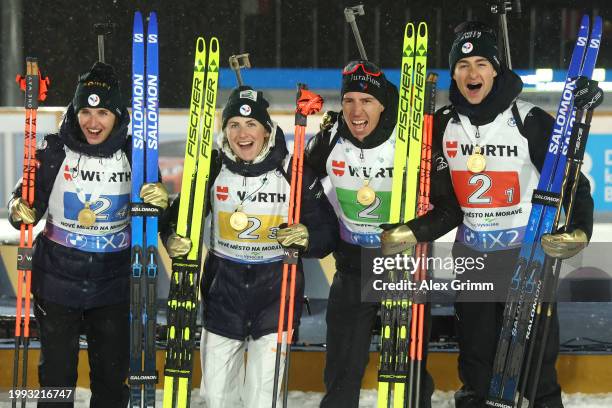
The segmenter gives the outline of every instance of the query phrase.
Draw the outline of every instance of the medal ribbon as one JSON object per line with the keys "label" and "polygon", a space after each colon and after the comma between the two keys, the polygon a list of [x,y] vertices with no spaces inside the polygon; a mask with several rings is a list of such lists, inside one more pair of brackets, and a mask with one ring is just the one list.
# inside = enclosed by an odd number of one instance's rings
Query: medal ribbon
{"label": "medal ribbon", "polygon": [[[79,170],[77,162],[76,172],[77,171],[76,178],[73,173],[71,180],[76,188],[76,193],[78,198],[83,204],[85,208],[89,208],[91,204],[97,202],[100,196],[102,190],[105,184],[109,182],[112,175],[109,171],[106,180],[100,180],[95,186],[93,190],[90,194],[89,200],[87,200],[84,189],[77,180],[79,177]],[[103,173],[106,175],[107,171]],[[99,174],[103,172],[97,172]],[[87,160],[88,158],[84,159]]]}
{"label": "medal ribbon", "polygon": [[[495,133],[502,122],[501,120],[497,120],[497,118],[493,121],[490,127],[484,135],[481,135],[479,129],[477,134],[476,130],[478,127],[471,124],[468,117],[462,115],[458,115],[460,119],[463,128],[473,145],[481,147],[484,143],[483,142],[487,136]],[[481,149],[481,155],[483,152]]]}
{"label": "medal ribbon", "polygon": [[[356,164],[356,159],[354,150],[355,146],[342,140],[342,144],[347,144],[347,147],[344,147],[345,153],[346,158],[350,165],[358,169],[364,168],[368,169],[370,173],[370,177],[363,179],[364,186],[368,186],[375,191],[379,183],[375,186],[371,181],[375,170],[379,170],[385,167],[366,167],[362,164]],[[385,150],[381,145],[381,154],[374,161],[379,163],[383,161],[383,156],[382,152]],[[365,157],[363,160],[359,160],[360,162],[365,163]],[[390,143],[390,137],[385,143]]]}

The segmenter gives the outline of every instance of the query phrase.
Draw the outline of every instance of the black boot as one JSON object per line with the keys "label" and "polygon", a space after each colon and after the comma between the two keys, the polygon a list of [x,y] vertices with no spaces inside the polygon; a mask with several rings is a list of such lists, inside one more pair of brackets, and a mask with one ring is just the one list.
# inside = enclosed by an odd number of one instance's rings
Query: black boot
{"label": "black boot", "polygon": [[484,408],[486,407],[484,398],[478,396],[475,392],[464,387],[463,387],[454,394],[455,403],[455,408]]}

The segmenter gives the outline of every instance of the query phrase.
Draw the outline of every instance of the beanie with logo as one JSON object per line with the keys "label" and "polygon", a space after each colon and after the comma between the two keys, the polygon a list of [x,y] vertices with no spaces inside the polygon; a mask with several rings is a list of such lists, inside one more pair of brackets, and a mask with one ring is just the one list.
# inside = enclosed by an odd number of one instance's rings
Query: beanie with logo
{"label": "beanie with logo", "polygon": [[76,115],[82,108],[105,108],[117,116],[120,117],[125,107],[122,101],[118,79],[112,66],[101,62],[96,62],[89,71],[79,77],[77,86],[73,100],[74,111]]}

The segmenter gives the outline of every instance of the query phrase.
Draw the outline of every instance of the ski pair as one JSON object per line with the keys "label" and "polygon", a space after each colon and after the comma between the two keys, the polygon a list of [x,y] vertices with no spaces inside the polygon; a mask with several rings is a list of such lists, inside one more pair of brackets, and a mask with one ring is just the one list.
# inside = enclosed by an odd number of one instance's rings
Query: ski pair
{"label": "ski pair", "polygon": [[[18,274],[16,300],[15,335],[15,343],[12,392],[15,396],[18,389],[27,389],[29,338],[31,283],[33,231],[33,225],[22,222],[20,226],[20,242],[17,255],[17,270]],[[25,77],[18,75],[16,79],[20,87],[25,93],[25,118],[23,164],[23,171],[21,183],[21,198],[31,207],[33,206],[35,190],[36,158],[36,128],[38,103],[45,100],[49,83],[48,79],[40,74],[37,58],[27,57],[26,62],[26,73]],[[12,402],[12,408],[16,407],[18,399],[14,398]],[[24,397],[21,401],[21,407],[26,407],[26,400]],[[19,384],[19,374],[20,360],[21,362],[21,384]],[[20,358],[21,347],[23,347],[23,354]]]}
{"label": "ski pair", "polygon": [[[427,27],[426,23],[421,22],[416,29],[413,23],[408,23],[405,28],[400,79],[398,115],[396,130],[394,165],[391,196],[389,223],[404,223],[427,212],[429,201],[429,174],[431,158],[431,138],[423,140],[423,121],[426,102]],[[380,362],[378,378],[378,408],[386,408],[391,406],[398,408],[417,406],[419,402],[420,374],[422,358],[425,311],[425,293],[414,293],[412,297],[406,292],[400,295],[384,293],[381,305],[381,339]],[[410,280],[410,272],[389,271],[389,281]],[[423,279],[427,273],[424,269],[414,272],[414,279]],[[420,245],[416,249],[416,255],[421,256],[429,250],[426,246]],[[424,127],[431,131],[431,122],[429,118]],[[411,256],[415,254],[412,250],[404,255]],[[428,107],[428,116],[434,115]]]}
{"label": "ski pair", "polygon": [[159,94],[158,57],[158,35],[156,12],[149,13],[146,35],[144,31],[142,14],[136,10],[134,17],[132,51],[132,106],[131,221],[131,240],[130,317],[130,360],[128,381],[130,388],[130,408],[155,407],[155,388],[158,378],[156,367],[156,334],[158,253],[157,254],[159,208],[145,204],[140,197],[140,191],[143,183],[158,183],[158,138]]}
{"label": "ski pair", "polygon": [[[575,124],[570,138],[566,164],[564,172],[563,184],[560,193],[560,199],[557,208],[554,221],[555,229],[558,224],[561,213],[561,203],[568,202],[567,207],[563,232],[567,232],[567,227],[572,217],[573,208],[581,169],[583,163],[593,110],[588,108],[585,115],[585,110],[577,110]],[[537,353],[536,367],[531,384],[531,392],[528,398],[530,408],[534,406],[535,398],[548,337],[553,313],[556,304],[555,299],[562,263],[561,259],[546,257],[544,271],[555,270],[551,278],[546,272],[543,279],[544,297],[547,302],[545,306],[541,300],[537,298],[536,314],[533,324],[532,332],[537,333],[539,321],[544,317],[544,326],[539,338],[540,347]],[[526,360],[527,364],[525,369],[524,378],[529,378],[529,368],[535,352],[536,342],[531,340]],[[521,408],[523,400],[526,396],[527,381],[522,382],[517,408]],[[573,184],[569,185],[571,179]]]}
{"label": "ski pair", "polygon": [[176,234],[191,239],[192,247],[186,256],[173,258],[168,299],[167,324],[167,344],[165,370],[163,408],[186,408],[190,406],[190,398],[196,328],[197,312],[199,308],[199,288],[202,251],[201,242],[210,170],[218,82],[219,60],[219,42],[214,36],[210,41],[207,60],[206,46],[204,38],[198,36],[194,61],[189,122],[186,145]]}
{"label": "ski pair", "polygon": [[551,137],[537,188],[533,194],[531,211],[519,257],[507,298],[501,332],[494,363],[488,398],[486,404],[491,407],[514,408],[515,397],[521,374],[523,379],[523,394],[529,377],[529,360],[525,366],[525,372],[522,371],[527,343],[534,340],[535,326],[532,311],[536,310],[542,294],[547,289],[543,287],[548,272],[544,267],[546,263],[546,257],[540,243],[542,235],[556,230],[558,220],[557,207],[563,204],[560,200],[564,177],[568,150],[572,148],[570,140],[576,112],[573,108],[573,92],[576,78],[581,75],[591,78],[594,69],[601,39],[602,21],[600,17],[596,18],[591,34],[589,38],[589,17],[585,15],[582,19],[575,47],[573,51]]}
{"label": "ski pair", "polygon": [[[280,301],[279,318],[277,332],[277,344],[276,349],[272,408],[276,407],[277,403],[278,387],[283,346],[286,345],[283,377],[284,381],[283,400],[283,408],[287,407],[289,371],[291,344],[293,340],[293,332],[296,276],[299,259],[299,250],[294,248],[285,248],[284,253]],[[307,123],[307,116],[319,112],[323,105],[323,98],[309,90],[305,84],[298,84],[296,99],[294,146],[292,160],[292,170],[290,184],[290,195],[287,224],[291,225],[300,223],[304,152],[304,142]]]}

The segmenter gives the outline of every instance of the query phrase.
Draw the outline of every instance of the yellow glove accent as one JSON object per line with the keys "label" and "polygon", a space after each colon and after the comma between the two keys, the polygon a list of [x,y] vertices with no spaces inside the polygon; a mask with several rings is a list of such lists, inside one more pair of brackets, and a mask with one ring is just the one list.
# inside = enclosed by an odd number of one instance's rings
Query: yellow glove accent
{"label": "yellow glove accent", "polygon": [[577,229],[569,233],[564,233],[546,234],[542,236],[541,241],[542,247],[544,251],[548,256],[561,259],[566,259],[574,256],[588,245],[588,239],[586,233],[579,229]]}
{"label": "yellow glove accent", "polygon": [[180,236],[173,232],[168,238],[165,245],[168,255],[172,258],[187,255],[191,249],[192,243],[190,239],[185,237]]}
{"label": "yellow glove accent", "polygon": [[277,239],[281,246],[285,247],[289,247],[298,248],[304,250],[308,248],[309,238],[308,230],[305,225],[299,223],[279,229],[277,233]]}
{"label": "yellow glove accent", "polygon": [[165,186],[162,183],[158,182],[156,183],[146,183],[142,185],[140,192],[140,196],[145,203],[164,209],[168,208],[168,192]]}
{"label": "yellow glove accent", "polygon": [[406,225],[402,224],[388,230],[383,231],[381,235],[381,247],[383,255],[391,255],[404,252],[417,244],[417,240],[411,229]]}
{"label": "yellow glove accent", "polygon": [[320,125],[320,130],[323,131],[330,129],[333,125],[338,114],[332,111],[326,111],[323,116]]}
{"label": "yellow glove accent", "polygon": [[9,210],[11,219],[15,222],[21,222],[27,225],[32,224],[36,221],[36,213],[35,209],[31,208],[27,202],[20,197],[15,199],[11,202]]}

